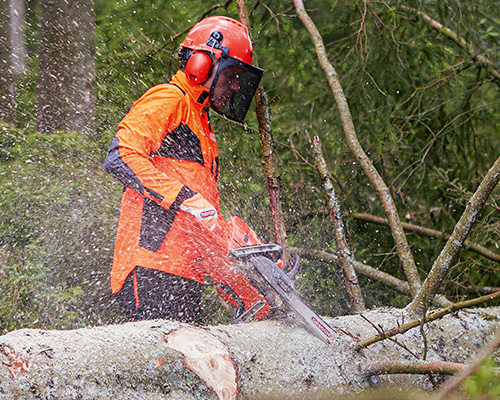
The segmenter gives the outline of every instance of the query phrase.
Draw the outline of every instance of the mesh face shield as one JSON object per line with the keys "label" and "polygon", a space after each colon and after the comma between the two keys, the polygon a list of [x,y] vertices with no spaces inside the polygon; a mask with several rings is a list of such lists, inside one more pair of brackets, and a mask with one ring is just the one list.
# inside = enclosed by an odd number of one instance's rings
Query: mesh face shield
{"label": "mesh face shield", "polygon": [[263,70],[259,68],[230,57],[221,56],[219,63],[209,94],[211,108],[230,119],[239,122],[243,122],[263,74]]}

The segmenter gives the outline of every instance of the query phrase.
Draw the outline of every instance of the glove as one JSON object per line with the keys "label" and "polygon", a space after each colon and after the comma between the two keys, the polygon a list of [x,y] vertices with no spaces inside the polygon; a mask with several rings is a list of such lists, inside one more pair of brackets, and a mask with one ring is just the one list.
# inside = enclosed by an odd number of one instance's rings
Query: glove
{"label": "glove", "polygon": [[179,209],[190,214],[194,216],[205,226],[210,230],[214,230],[218,226],[217,221],[218,217],[218,213],[214,206],[209,203],[204,197],[199,194],[197,194],[193,197],[186,199],[181,205]]}

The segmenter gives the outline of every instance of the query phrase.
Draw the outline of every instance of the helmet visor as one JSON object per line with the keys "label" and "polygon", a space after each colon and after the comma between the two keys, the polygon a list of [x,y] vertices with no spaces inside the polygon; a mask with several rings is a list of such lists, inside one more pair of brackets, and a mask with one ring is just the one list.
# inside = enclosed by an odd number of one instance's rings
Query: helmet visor
{"label": "helmet visor", "polygon": [[243,122],[263,74],[264,71],[261,69],[233,58],[223,56],[220,59],[217,71],[209,93],[211,107],[218,113],[225,116],[230,119],[239,122]]}

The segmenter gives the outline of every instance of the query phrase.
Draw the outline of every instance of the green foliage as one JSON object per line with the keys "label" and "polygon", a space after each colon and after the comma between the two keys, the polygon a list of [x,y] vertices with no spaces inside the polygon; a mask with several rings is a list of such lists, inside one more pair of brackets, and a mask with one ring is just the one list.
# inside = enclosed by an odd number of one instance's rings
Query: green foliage
{"label": "green foliage", "polygon": [[31,244],[24,247],[24,259],[15,264],[4,267],[1,271],[0,278],[0,334],[20,328],[71,328],[84,326],[83,318],[77,314],[77,306],[84,294],[80,286],[65,287],[63,281],[53,279],[50,269],[32,261],[32,259],[39,259],[44,252],[43,247]]}
{"label": "green foliage", "polygon": [[493,357],[488,357],[482,364],[479,371],[465,381],[463,385],[463,389],[474,398],[487,400],[488,399],[497,399],[500,395],[500,385],[499,366]]}
{"label": "green foliage", "polygon": [[[100,168],[108,143],[90,141],[78,133],[57,133],[46,135],[0,125],[2,131],[0,173],[0,206],[3,211],[0,217],[0,247],[3,251],[2,268],[5,279],[0,279],[0,290],[5,296],[0,312],[3,321],[2,325],[20,327],[33,325],[31,315],[46,305],[54,311],[43,310],[50,318],[39,323],[46,327],[74,327],[86,322],[104,319],[111,315],[114,306],[111,302],[108,285],[108,275],[111,263],[113,237],[116,227],[120,189]],[[73,315],[61,307],[66,299]],[[24,284],[19,286],[19,293],[13,288],[26,277]],[[17,316],[13,325],[5,315]],[[30,296],[36,307],[30,309]]]}
{"label": "green foliage", "polygon": [[[479,52],[498,64],[500,44],[500,11],[494,0],[429,2],[398,0],[393,2],[308,0],[305,5],[323,37],[328,57],[338,73],[362,145],[392,192],[402,220],[451,234],[470,197],[498,155],[500,136],[498,85],[483,65],[474,63],[463,49],[401,6],[415,7],[456,32]],[[224,7],[218,1],[96,0],[97,116],[101,139],[94,143],[77,133],[35,134],[37,48],[39,39],[37,2],[28,2],[29,71],[17,78],[18,129],[0,124],[0,244],[5,281],[0,277],[0,290],[18,278],[34,280],[32,286],[70,296],[72,315],[50,320],[56,327],[117,320],[115,305],[110,299],[108,281],[121,187],[100,169],[104,155],[118,123],[131,105],[148,87],[168,80],[178,67],[177,48],[189,28],[205,15],[224,14],[238,18],[235,1]],[[384,217],[385,213],[377,195],[347,146],[334,98],[317,59],[309,34],[295,15],[292,2],[271,0],[264,2],[248,2],[255,52],[264,71],[263,83],[271,109],[273,131],[282,184],[288,236],[291,245],[335,252],[333,233],[310,151],[311,137],[319,135],[341,204],[356,259],[405,280],[389,229],[350,219],[350,212],[365,212]],[[250,110],[245,128],[211,114],[221,153],[221,174],[220,187],[223,214],[241,216],[266,240],[273,240],[267,181],[261,165],[262,154],[255,114]],[[298,286],[306,298],[322,313],[336,316],[350,311],[339,273],[332,265],[304,260]],[[449,298],[456,301],[468,296],[463,286],[498,286],[499,264],[464,249],[459,254],[445,284]],[[468,238],[498,253],[500,244],[499,192],[497,187]],[[443,241],[407,235],[423,279],[443,246]],[[409,299],[361,276],[366,304],[404,306]],[[27,317],[4,323],[11,327],[32,326],[36,318]],[[13,318],[17,305],[8,301],[1,309]],[[28,291],[23,295],[42,301]],[[11,283],[5,290],[17,289]]]}

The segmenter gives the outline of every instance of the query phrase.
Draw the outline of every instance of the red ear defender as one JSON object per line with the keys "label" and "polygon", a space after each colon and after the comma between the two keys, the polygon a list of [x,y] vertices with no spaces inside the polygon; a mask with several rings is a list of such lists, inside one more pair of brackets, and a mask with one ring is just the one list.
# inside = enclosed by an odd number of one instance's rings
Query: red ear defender
{"label": "red ear defender", "polygon": [[186,75],[188,79],[192,82],[200,84],[206,81],[210,76],[211,71],[213,63],[212,59],[208,53],[202,52],[194,52],[189,58],[186,63],[185,70]]}

